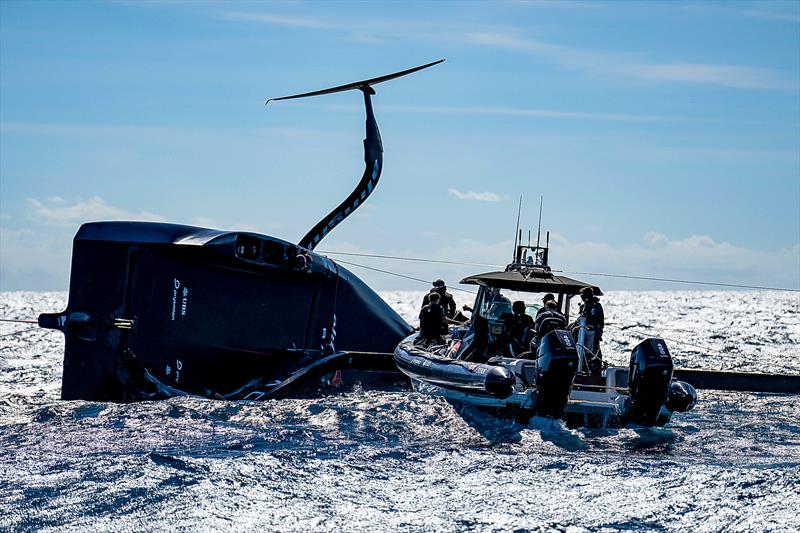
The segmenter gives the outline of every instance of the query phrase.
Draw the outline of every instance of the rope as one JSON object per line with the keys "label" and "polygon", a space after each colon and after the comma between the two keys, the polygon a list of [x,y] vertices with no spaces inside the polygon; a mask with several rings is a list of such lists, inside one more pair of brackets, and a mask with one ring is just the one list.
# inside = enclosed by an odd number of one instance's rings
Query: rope
{"label": "rope", "polygon": [[734,284],[714,282],[690,280],[685,280],[669,278],[648,277],[644,276],[611,274],[560,270],[558,272],[573,274],[626,279],[630,279],[652,281],[687,284],[703,285],[736,288],[779,291],[790,292],[800,292],[800,289],[754,285]]}
{"label": "rope", "polygon": [[[604,273],[561,270],[553,270],[553,272],[614,278],[685,284],[701,285],[736,288],[790,292],[800,292],[800,289],[768,286],[739,284],[669,278]],[[337,255],[406,261],[455,265],[464,266],[477,266],[499,268],[504,268],[504,266],[484,263],[476,263],[420,258],[375,254],[336,252],[324,252],[331,255]]]}
{"label": "rope", "polygon": [[[727,356],[728,354],[716,349],[696,344],[693,343],[665,337],[659,335],[658,337],[667,341],[697,348],[723,356]],[[605,327],[618,330],[619,331],[624,331],[646,338],[652,337],[653,335],[638,331],[606,324]]]}
{"label": "rope", "polygon": [[[427,280],[413,277],[393,272],[346,261],[339,260],[341,263],[363,268],[407,279],[424,283],[431,283]],[[670,338],[658,336],[667,341],[688,346],[717,354],[723,356],[729,355],[716,349],[705,346]],[[653,335],[639,331],[632,330],[628,327],[622,327],[606,324],[605,327],[631,333],[639,336],[645,338],[651,337]],[[382,256],[367,254],[347,254],[369,257],[382,257]],[[472,294],[476,293],[456,287],[451,287],[452,290],[458,290]],[[414,258],[395,258],[405,260],[416,260]],[[393,256],[383,256],[383,257],[395,259]],[[440,262],[431,259],[430,262]],[[785,290],[794,291],[794,289],[783,289]],[[596,357],[596,354],[589,352]],[[487,267],[493,265],[483,265]],[[328,252],[332,254],[336,252]]]}
{"label": "rope", "polygon": [[473,266],[497,268],[505,268],[505,266],[501,265],[482,263],[476,263],[442,260],[396,256],[376,254],[354,253],[327,251],[321,253],[332,255],[350,256],[385,259],[429,263],[445,264],[463,266]]}
{"label": "rope", "polygon": [[3,338],[21,334],[30,331],[39,329],[38,325],[37,327],[28,328],[14,332],[1,335],[0,334],[0,338]]}
{"label": "rope", "polygon": [[[431,281],[402,274],[386,270],[376,268],[356,263],[340,260],[337,262],[344,264],[358,267],[378,272],[403,278],[427,284],[431,284]],[[472,294],[476,294],[476,292],[464,289],[457,287],[448,287],[452,290],[455,290]]]}

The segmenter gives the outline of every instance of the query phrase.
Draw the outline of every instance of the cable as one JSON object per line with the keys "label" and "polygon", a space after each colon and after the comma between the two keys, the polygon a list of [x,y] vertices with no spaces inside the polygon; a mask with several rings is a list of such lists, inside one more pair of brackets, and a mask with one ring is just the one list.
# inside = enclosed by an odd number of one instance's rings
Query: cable
{"label": "cable", "polygon": [[0,338],[3,338],[11,336],[16,335],[30,331],[31,331],[39,329],[38,325],[37,327],[28,328],[14,332],[0,335]]}
{"label": "cable", "polygon": [[501,265],[481,263],[476,263],[442,260],[419,258],[374,254],[354,253],[342,252],[327,251],[319,253],[333,255],[352,256],[372,258],[388,259],[404,261],[445,264],[464,266],[475,266],[497,268],[505,268],[505,265]]}
{"label": "cable", "polygon": [[38,320],[32,320],[12,319],[0,319],[0,322],[22,323],[38,324]]}
{"label": "cable", "polygon": [[[725,283],[669,278],[603,273],[562,270],[551,270],[560,273],[614,278],[686,284],[702,285],[761,290],[768,290],[788,292],[800,292],[800,289],[781,287]],[[504,266],[492,264],[463,262],[432,259],[396,256],[380,254],[351,253],[330,251],[325,253],[333,255],[340,255],[394,260],[469,266],[478,266],[498,268],[504,268]]]}
{"label": "cable", "polygon": [[[718,355],[727,356],[728,354],[716,349],[680,340],[667,338],[668,337],[658,336],[658,338],[671,342],[701,349],[708,352],[712,352]],[[646,338],[652,337],[653,335],[638,331],[606,324],[605,327],[627,332]]]}
{"label": "cable", "polygon": [[[380,269],[368,266],[341,260],[337,262],[344,264],[358,267],[374,271],[399,277],[428,284],[432,281],[405,275],[390,271]],[[476,292],[464,289],[457,287],[450,287],[451,290],[455,290],[472,294],[476,294]]]}
{"label": "cable", "polygon": [[702,281],[652,277],[629,275],[624,275],[575,271],[559,270],[556,272],[561,272],[571,274],[628,279],[664,282],[716,286],[734,288],[741,288],[763,290],[783,291],[788,292],[800,292],[800,289],[778,287],[762,286],[725,283]]}

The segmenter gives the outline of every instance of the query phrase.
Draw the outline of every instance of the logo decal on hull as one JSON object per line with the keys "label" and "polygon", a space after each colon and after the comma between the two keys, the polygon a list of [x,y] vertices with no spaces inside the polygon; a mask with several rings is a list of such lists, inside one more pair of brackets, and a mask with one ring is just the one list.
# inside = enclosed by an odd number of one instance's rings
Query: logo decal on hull
{"label": "logo decal on hull", "polygon": [[178,291],[180,287],[180,281],[176,278],[174,278],[173,283],[172,298],[171,317],[171,321],[175,320],[178,295]]}
{"label": "logo decal on hull", "polygon": [[186,316],[188,312],[188,304],[189,288],[184,286],[181,291],[182,284],[178,278],[174,278],[172,284],[171,311],[171,321],[175,321],[178,310],[178,303],[180,297],[180,309],[179,316]]}

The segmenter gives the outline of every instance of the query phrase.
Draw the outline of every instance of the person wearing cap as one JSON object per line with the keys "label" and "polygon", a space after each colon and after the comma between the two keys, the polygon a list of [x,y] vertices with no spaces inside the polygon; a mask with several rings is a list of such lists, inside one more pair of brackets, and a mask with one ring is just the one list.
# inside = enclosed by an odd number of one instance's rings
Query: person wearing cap
{"label": "person wearing cap", "polygon": [[[583,303],[580,306],[579,317],[584,318],[587,330],[594,332],[594,339],[592,345],[585,347],[592,352],[595,357],[590,362],[590,367],[593,373],[599,373],[602,366],[602,354],[600,348],[604,326],[604,313],[603,308],[594,292],[592,288],[587,286],[581,289],[580,296]],[[574,329],[574,333],[577,333],[577,329]]]}
{"label": "person wearing cap", "polygon": [[535,333],[533,340],[534,346],[538,346],[542,338],[554,330],[566,328],[566,320],[563,314],[558,309],[557,303],[554,298],[545,301],[544,307],[538,312],[533,329]]}
{"label": "person wearing cap", "polygon": [[440,296],[440,304],[443,308],[447,318],[452,319],[456,318],[457,307],[453,297],[446,289],[447,289],[445,282],[441,279],[438,279],[433,282],[433,287],[430,293],[426,294],[423,299],[422,306],[423,308],[430,303],[430,294],[434,292],[438,293]]}
{"label": "person wearing cap", "polygon": [[[538,319],[540,315],[546,311],[547,307],[547,302],[550,301],[555,301],[555,296],[551,293],[546,293],[542,299],[542,303],[543,303],[542,307],[538,309],[536,316],[536,319]],[[557,303],[556,306],[557,308]]]}

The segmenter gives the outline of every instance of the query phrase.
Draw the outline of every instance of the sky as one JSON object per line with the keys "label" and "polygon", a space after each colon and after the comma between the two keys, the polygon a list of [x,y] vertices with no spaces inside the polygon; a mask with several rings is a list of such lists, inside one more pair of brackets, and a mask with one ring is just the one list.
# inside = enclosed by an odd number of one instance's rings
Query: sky
{"label": "sky", "polygon": [[[511,260],[518,202],[522,195],[522,227],[536,234],[539,200],[543,197],[542,230],[551,232],[551,265],[560,270],[800,289],[800,2],[568,2],[546,1],[482,2],[24,2],[0,1],[0,290],[67,290],[72,238],[82,222],[98,220],[153,220],[263,233],[295,242],[349,193],[363,173],[363,103],[356,91],[263,106],[266,99],[373,77],[444,58],[445,64],[377,86],[373,100],[385,150],[382,181],[367,203],[319,244],[319,251],[385,255],[503,266]],[[454,287],[461,277],[495,268],[334,255],[377,290],[426,288],[408,277],[430,280],[441,277]],[[678,289],[711,287],[575,274],[606,289]]]}

